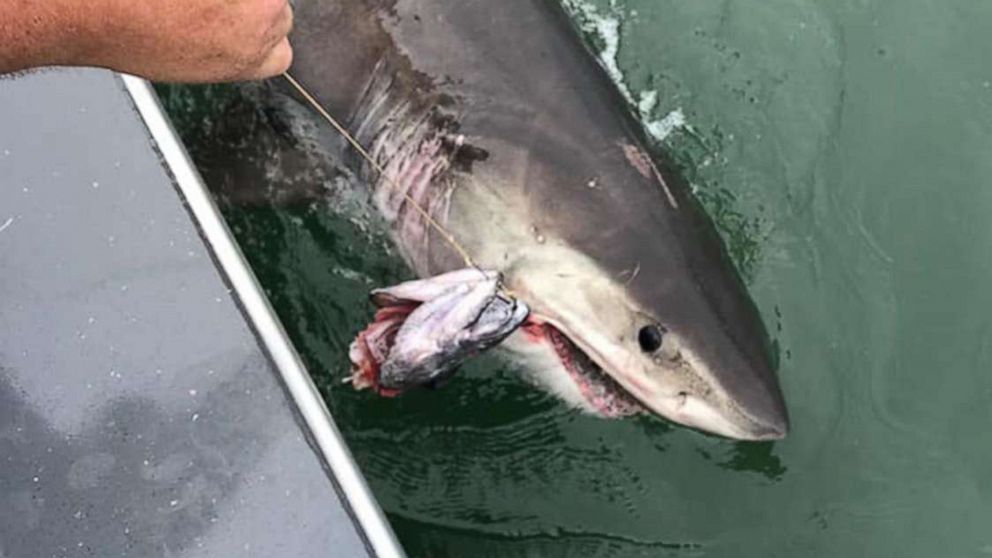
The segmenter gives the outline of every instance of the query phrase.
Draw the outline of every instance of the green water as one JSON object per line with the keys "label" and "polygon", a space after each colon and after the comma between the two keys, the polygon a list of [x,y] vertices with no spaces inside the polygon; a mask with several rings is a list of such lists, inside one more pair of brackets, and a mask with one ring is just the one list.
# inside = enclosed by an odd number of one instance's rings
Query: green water
{"label": "green water", "polygon": [[[782,380],[794,427],[788,439],[774,444],[737,443],[713,438],[647,418],[612,422],[581,416],[521,382],[513,369],[488,358],[474,365],[444,388],[386,401],[352,391],[338,381],[346,373],[346,345],[370,314],[365,291],[405,276],[401,267],[352,223],[328,210],[317,192],[279,205],[228,202],[228,218],[298,348],[311,368],[369,481],[411,556],[705,556],[709,557],[832,556],[958,557],[992,555],[992,183],[992,63],[987,53],[992,35],[992,1],[766,0],[760,2],[623,0],[590,4],[601,18],[621,23],[617,62],[633,95],[657,90],[659,103],[645,118],[658,118],[680,107],[690,125],[664,141],[679,158],[726,235],[779,348]],[[254,141],[250,132],[266,125],[266,115],[241,107],[202,120],[187,108],[225,105],[228,92],[171,90],[166,97],[209,183],[227,193],[248,177],[224,165],[231,157],[253,158],[276,184],[321,179],[325,175],[289,176],[287,160],[268,160],[282,140]],[[605,40],[592,31],[589,39],[603,49]]]}

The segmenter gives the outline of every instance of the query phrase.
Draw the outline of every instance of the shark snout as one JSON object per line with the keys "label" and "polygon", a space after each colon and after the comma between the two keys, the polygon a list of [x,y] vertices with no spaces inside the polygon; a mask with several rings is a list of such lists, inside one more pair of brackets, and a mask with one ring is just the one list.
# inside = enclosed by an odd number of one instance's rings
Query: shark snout
{"label": "shark snout", "polygon": [[789,428],[788,419],[783,408],[742,409],[737,401],[730,399],[722,401],[681,393],[676,400],[674,412],[662,413],[674,421],[709,433],[740,440],[776,440],[784,438]]}
{"label": "shark snout", "polygon": [[784,438],[788,433],[790,425],[788,417],[784,405],[764,408],[754,415],[751,415],[752,423],[749,431],[754,440],[778,440]]}
{"label": "shark snout", "polygon": [[737,374],[725,392],[726,402],[726,412],[739,431],[738,438],[750,440],[776,440],[784,438],[788,433],[790,424],[786,407],[778,384],[771,373],[763,374]]}

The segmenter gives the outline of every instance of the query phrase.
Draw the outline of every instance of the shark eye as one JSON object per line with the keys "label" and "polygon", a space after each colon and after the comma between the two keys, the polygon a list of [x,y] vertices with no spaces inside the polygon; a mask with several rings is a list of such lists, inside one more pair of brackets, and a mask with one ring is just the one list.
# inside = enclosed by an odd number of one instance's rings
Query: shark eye
{"label": "shark eye", "polygon": [[656,351],[661,347],[663,342],[664,328],[652,324],[641,328],[638,334],[638,341],[642,350],[647,353],[652,353]]}

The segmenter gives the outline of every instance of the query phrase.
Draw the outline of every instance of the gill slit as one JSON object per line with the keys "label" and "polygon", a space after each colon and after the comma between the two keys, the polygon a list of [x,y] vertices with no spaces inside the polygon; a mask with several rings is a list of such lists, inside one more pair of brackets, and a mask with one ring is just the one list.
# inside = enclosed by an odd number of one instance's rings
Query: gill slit
{"label": "gill slit", "polygon": [[[475,263],[466,250],[449,231],[434,219],[432,215],[390,177],[385,170],[343,125],[336,120],[303,85],[287,72],[283,72],[282,76],[310,105],[316,111],[369,163],[381,179],[388,181],[395,190],[400,192],[404,198],[425,220],[432,227],[451,245],[463,260],[466,266],[474,269],[485,275],[482,269]],[[505,290],[500,276],[500,290],[511,299],[516,298]]]}

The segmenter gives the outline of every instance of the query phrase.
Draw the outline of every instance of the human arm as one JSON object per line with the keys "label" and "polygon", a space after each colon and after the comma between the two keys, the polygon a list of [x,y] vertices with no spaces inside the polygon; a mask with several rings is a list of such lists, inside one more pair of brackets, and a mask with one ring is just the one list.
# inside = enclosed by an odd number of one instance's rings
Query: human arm
{"label": "human arm", "polygon": [[292,59],[292,50],[286,37],[292,25],[292,10],[285,0],[0,0],[0,74],[39,66],[62,65],[100,66],[161,81],[204,82],[265,78],[285,71]]}

